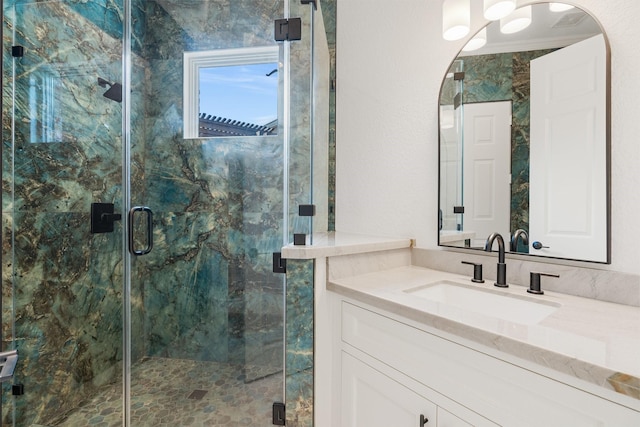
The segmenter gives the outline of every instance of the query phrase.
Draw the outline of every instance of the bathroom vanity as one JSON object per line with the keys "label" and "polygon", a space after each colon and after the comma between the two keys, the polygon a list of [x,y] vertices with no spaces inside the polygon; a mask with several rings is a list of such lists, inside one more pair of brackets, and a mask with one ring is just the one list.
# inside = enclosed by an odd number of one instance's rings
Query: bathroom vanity
{"label": "bathroom vanity", "polygon": [[290,257],[314,258],[316,263],[316,426],[526,426],[640,426],[640,364],[636,362],[640,349],[640,308],[547,291],[541,296],[527,294],[525,286],[510,284],[509,288],[497,290],[490,275],[484,283],[474,285],[467,276],[412,265],[411,242],[399,240],[365,244],[337,244],[335,239],[328,244],[333,248],[284,248],[283,253]]}
{"label": "bathroom vanity", "polygon": [[[640,422],[640,413],[609,399],[578,388],[546,370],[533,368],[527,363],[520,363],[505,355],[490,351],[473,342],[432,327],[432,322],[412,322],[404,316],[343,296],[335,301],[340,314],[336,319],[340,324],[339,342],[341,371],[340,379],[341,407],[341,421],[343,426],[416,426],[421,416],[430,420],[428,425],[443,426],[572,426],[635,426]],[[340,293],[349,289],[331,286]]]}

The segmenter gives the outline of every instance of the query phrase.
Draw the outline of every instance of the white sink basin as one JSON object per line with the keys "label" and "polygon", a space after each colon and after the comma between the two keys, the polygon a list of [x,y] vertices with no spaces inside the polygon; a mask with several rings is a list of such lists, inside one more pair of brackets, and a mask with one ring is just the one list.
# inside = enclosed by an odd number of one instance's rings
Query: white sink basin
{"label": "white sink basin", "polygon": [[536,324],[555,311],[560,305],[550,302],[537,300],[531,297],[514,295],[491,289],[483,289],[448,281],[442,281],[403,291],[409,294],[445,305],[495,318],[522,324]]}

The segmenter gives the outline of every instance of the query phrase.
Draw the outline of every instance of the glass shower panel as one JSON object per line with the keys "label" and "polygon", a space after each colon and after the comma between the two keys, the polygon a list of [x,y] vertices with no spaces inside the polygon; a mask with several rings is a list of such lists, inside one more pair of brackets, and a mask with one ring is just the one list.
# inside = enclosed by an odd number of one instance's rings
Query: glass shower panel
{"label": "glass shower panel", "polygon": [[[119,210],[121,175],[121,140],[122,118],[120,103],[102,95],[121,79],[121,5],[115,1],[110,3],[63,1],[3,1],[3,211],[3,350],[17,349],[20,355],[13,382],[24,387],[24,395],[12,396],[10,385],[3,385],[2,425],[58,425],[66,423],[69,415],[103,389],[122,389],[122,323],[121,288],[122,241],[119,226],[111,234],[89,234],[91,202],[113,202]],[[94,405],[87,416],[99,416],[99,409]]]}
{"label": "glass shower panel", "polygon": [[[439,228],[442,232],[463,231],[463,214],[455,212],[455,208],[463,206],[463,180],[462,172],[463,168],[462,111],[463,82],[462,78],[457,78],[456,73],[464,72],[462,60],[455,60],[452,65],[444,80],[440,107],[440,171],[441,177],[440,181],[447,184],[440,189],[440,209]],[[442,239],[444,233],[440,233]]]}
{"label": "glass shower panel", "polygon": [[329,172],[329,140],[330,118],[330,103],[331,61],[321,2],[319,2],[317,9],[310,8],[312,27],[312,42],[310,49],[312,53],[311,74],[311,88],[312,104],[310,113],[311,121],[310,131],[311,135],[311,176],[309,180],[311,184],[311,195],[313,203],[316,207],[316,213],[312,222],[312,233],[320,233],[328,231],[329,221],[329,194],[328,190]]}
{"label": "glass shower panel", "polygon": [[[132,204],[149,206],[154,212],[153,229],[154,247],[150,254],[132,259],[132,313],[131,424],[170,425],[192,424],[266,425],[271,422],[272,403],[283,401],[284,275],[272,272],[272,253],[279,251],[285,239],[284,186],[286,118],[284,113],[286,94],[285,47],[274,41],[274,20],[285,16],[284,0],[190,1],[160,0],[138,2],[145,23],[132,32]],[[224,78],[246,85],[262,93],[276,82],[278,97],[276,131],[255,135],[230,136],[248,127],[236,112],[233,117],[217,117],[224,113],[198,114],[198,129],[227,127],[214,136],[194,131],[186,135],[182,108],[187,99],[217,96],[205,92],[185,93],[185,88],[196,86],[184,80],[198,73],[183,74],[183,61],[191,57],[203,62],[233,52],[228,58],[248,57],[256,49],[275,47],[276,65],[255,81],[238,72]],[[248,107],[257,100],[232,99],[228,101]]]}
{"label": "glass shower panel", "polygon": [[312,133],[313,123],[313,79],[312,75],[313,53],[313,30],[312,11],[313,5],[303,4],[294,0],[290,5],[291,16],[300,17],[302,22],[301,40],[290,44],[289,46],[291,60],[289,64],[288,71],[292,81],[296,80],[296,87],[291,93],[288,110],[290,118],[288,153],[288,173],[290,177],[290,184],[288,193],[289,231],[287,242],[294,242],[294,234],[305,234],[307,244],[312,243],[313,219],[307,207],[307,212],[301,211],[299,207],[315,205],[312,195],[313,145]]}

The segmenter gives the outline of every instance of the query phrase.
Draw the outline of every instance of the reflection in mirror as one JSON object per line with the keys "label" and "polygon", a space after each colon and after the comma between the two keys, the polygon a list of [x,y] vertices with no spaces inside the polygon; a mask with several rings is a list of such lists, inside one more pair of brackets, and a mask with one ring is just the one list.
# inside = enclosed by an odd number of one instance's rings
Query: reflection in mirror
{"label": "reflection in mirror", "polygon": [[440,196],[439,245],[482,249],[490,233],[497,232],[511,240],[510,251],[539,256],[609,263],[608,222],[608,154],[608,49],[602,29],[588,13],[576,7],[566,7],[556,12],[546,3],[531,5],[531,24],[524,30],[511,34],[502,34],[499,21],[492,22],[480,33],[488,42],[475,50],[471,41],[454,61],[443,81],[440,96]]}

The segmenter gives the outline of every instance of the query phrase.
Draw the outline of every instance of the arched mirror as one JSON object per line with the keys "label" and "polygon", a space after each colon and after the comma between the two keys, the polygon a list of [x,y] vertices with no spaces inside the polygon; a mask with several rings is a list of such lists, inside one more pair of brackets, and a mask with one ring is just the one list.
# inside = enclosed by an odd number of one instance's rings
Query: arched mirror
{"label": "arched mirror", "polygon": [[538,3],[515,10],[530,17],[530,24],[518,32],[505,34],[506,19],[491,22],[475,36],[458,55],[445,75],[440,92],[439,201],[439,245],[483,249],[487,238],[493,232],[500,232],[512,252],[529,255],[610,263],[609,237],[609,52],[606,38],[598,22],[585,11],[577,7],[555,3]]}

